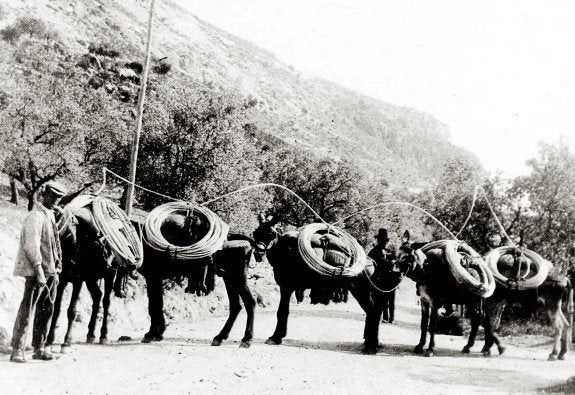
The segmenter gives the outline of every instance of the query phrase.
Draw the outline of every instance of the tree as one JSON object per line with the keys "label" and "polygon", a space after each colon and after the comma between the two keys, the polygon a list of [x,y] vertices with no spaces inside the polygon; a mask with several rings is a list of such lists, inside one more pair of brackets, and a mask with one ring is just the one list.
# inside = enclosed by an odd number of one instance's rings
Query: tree
{"label": "tree", "polygon": [[[148,97],[139,151],[137,178],[137,183],[146,188],[174,198],[201,203],[259,181],[259,170],[257,166],[259,153],[245,131],[250,123],[250,106],[238,97],[228,93],[220,93],[199,85],[171,80],[159,87],[156,93]],[[255,225],[256,216],[251,207],[258,191],[246,195],[230,197],[209,206],[238,229],[245,230],[244,223]],[[150,193],[141,192],[136,196],[147,211],[167,199]],[[119,172],[125,174],[127,169],[128,147],[124,147],[123,152],[114,156],[118,159],[112,164]]]}
{"label": "tree", "polygon": [[518,222],[527,245],[555,264],[566,266],[569,259],[571,249],[574,245],[575,239],[575,157],[564,141],[560,141],[556,144],[549,144],[541,143],[540,147],[539,156],[528,161],[531,173],[516,180],[514,187],[514,192],[523,203],[518,213]]}

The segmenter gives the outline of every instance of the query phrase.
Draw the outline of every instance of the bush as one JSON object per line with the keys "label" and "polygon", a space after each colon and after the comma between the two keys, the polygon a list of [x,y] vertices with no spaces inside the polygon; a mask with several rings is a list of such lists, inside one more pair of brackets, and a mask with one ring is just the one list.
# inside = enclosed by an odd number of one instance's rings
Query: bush
{"label": "bush", "polygon": [[91,43],[90,44],[87,50],[91,53],[92,53],[106,57],[112,58],[116,58],[120,56],[120,52],[109,47],[111,46],[104,44],[98,45]]}
{"label": "bush", "polygon": [[162,62],[161,62],[153,67],[153,71],[158,74],[163,75],[167,74],[171,69],[171,67],[172,67],[170,63]]}
{"label": "bush", "polygon": [[14,43],[23,35],[27,34],[30,38],[34,37],[49,40],[54,40],[58,38],[57,32],[50,28],[48,26],[45,22],[39,19],[30,17],[22,17],[17,19],[14,24],[5,28],[0,31],[0,35],[6,42]]}
{"label": "bush", "polygon": [[141,74],[143,70],[143,66],[141,62],[135,61],[127,63],[126,62],[125,67],[134,70],[136,73]]}

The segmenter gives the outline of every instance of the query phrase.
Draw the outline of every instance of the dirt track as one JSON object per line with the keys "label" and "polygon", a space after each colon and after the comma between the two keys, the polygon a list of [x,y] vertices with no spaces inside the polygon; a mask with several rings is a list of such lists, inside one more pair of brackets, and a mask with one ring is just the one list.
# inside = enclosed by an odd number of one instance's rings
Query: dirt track
{"label": "dirt track", "polygon": [[[282,347],[262,344],[275,327],[275,310],[258,308],[256,319],[256,339],[250,349],[239,349],[238,344],[243,332],[245,315],[241,315],[229,341],[218,348],[210,346],[210,341],[224,322],[223,318],[212,318],[192,323],[173,323],[166,331],[167,338],[162,343],[140,344],[143,328],[131,333],[119,333],[112,328],[110,339],[116,339],[121,335],[131,335],[135,340],[106,346],[75,344],[74,353],[63,355],[55,362],[32,361],[23,365],[9,363],[7,354],[0,359],[1,392],[5,394],[24,392],[39,393],[140,393],[144,392],[189,393],[349,393],[409,393],[534,392],[564,383],[575,374],[575,356],[565,361],[546,362],[551,346],[549,338],[534,336],[506,339],[510,346],[503,356],[485,358],[480,355],[480,343],[469,357],[458,353],[464,342],[463,337],[441,336],[437,338],[437,356],[430,358],[411,354],[411,349],[417,343],[419,311],[414,296],[412,283],[405,282],[399,292],[396,325],[381,324],[380,341],[384,344],[377,356],[365,356],[360,353],[364,314],[354,300],[346,305],[312,306],[306,303],[292,306],[288,336]],[[77,329],[77,337],[84,337],[84,327]]]}

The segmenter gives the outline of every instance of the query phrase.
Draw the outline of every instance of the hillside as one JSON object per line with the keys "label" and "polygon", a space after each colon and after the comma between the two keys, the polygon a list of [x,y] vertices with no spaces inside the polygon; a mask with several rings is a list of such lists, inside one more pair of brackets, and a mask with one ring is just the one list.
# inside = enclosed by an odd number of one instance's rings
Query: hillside
{"label": "hillside", "polygon": [[[204,83],[234,91],[257,101],[258,129],[265,140],[298,145],[322,155],[353,158],[368,171],[381,177],[393,184],[421,186],[436,178],[446,157],[455,154],[472,155],[448,142],[448,127],[429,115],[416,110],[384,103],[324,80],[303,75],[289,66],[278,61],[274,55],[215,27],[201,20],[169,1],[160,1],[157,8],[152,52],[155,60],[164,58],[173,66],[172,71],[184,74]],[[105,44],[119,51],[126,60],[143,59],[148,1],[129,0],[125,1],[101,0],[89,2],[58,0],[16,0],[4,5],[0,27],[6,26],[20,16],[33,15],[44,20],[59,33],[71,52],[85,53],[90,43]]]}

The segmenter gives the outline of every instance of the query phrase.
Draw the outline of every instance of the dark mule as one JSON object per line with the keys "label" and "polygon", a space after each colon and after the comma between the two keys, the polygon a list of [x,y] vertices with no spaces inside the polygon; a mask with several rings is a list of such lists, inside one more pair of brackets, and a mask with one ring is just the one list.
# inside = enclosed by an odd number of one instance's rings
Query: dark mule
{"label": "dark mule", "polygon": [[423,354],[427,339],[427,335],[429,331],[429,343],[424,355],[431,356],[435,354],[435,335],[438,312],[441,307],[449,308],[452,304],[465,305],[472,324],[472,335],[467,345],[463,348],[462,352],[467,352],[472,345],[482,316],[482,298],[458,284],[450,272],[448,264],[444,259],[441,250],[433,249],[424,254],[418,249],[428,243],[411,243],[409,233],[407,230],[403,236],[396,263],[405,271],[407,276],[416,283],[417,293],[420,299],[421,311],[420,341],[414,348],[415,353]]}
{"label": "dark mule", "polygon": [[[267,339],[266,344],[277,345],[281,344],[287,333],[290,299],[294,291],[300,302],[305,289],[311,289],[312,304],[314,292],[318,290],[323,291],[343,288],[350,291],[366,314],[364,337],[363,352],[367,354],[375,354],[378,346],[378,339],[379,325],[383,309],[382,295],[379,291],[372,292],[370,278],[376,269],[372,266],[372,262],[370,259],[365,270],[355,278],[333,278],[320,275],[308,266],[299,253],[297,245],[298,237],[298,232],[294,231],[279,234],[275,227],[279,220],[270,216],[266,218],[259,216],[260,225],[253,233],[256,244],[255,257],[261,261],[266,254],[268,262],[272,265],[276,282],[280,288],[280,300],[277,312],[277,323],[274,333]],[[337,300],[346,299],[339,297],[336,291],[335,295]],[[333,295],[327,298],[333,300]]]}
{"label": "dark mule", "polygon": [[[102,237],[95,224],[90,204],[86,206],[72,209],[66,207],[57,214],[59,224],[63,258],[62,272],[59,277],[58,291],[54,307],[54,312],[49,333],[47,339],[47,345],[53,345],[55,335],[55,330],[60,313],[63,294],[65,289],[70,282],[73,286],[71,298],[67,313],[68,322],[67,329],[62,347],[62,353],[71,345],[73,324],[77,313],[77,304],[83,283],[85,283],[92,299],[92,309],[86,342],[91,343],[95,341],[95,327],[101,303],[103,307],[103,320],[100,335],[100,343],[105,345],[108,341],[107,336],[108,330],[107,326],[110,303],[110,297],[116,272],[112,265],[113,255],[107,245],[103,242]],[[74,199],[79,193],[62,198],[65,204]],[[98,283],[100,279],[104,279],[104,292],[102,292]]]}
{"label": "dark mule", "polygon": [[[565,355],[569,350],[571,339],[571,327],[573,319],[573,290],[571,282],[567,276],[560,274],[549,275],[537,289],[524,291],[514,290],[497,283],[494,294],[486,300],[484,325],[485,333],[485,343],[482,351],[485,356],[489,356],[491,347],[495,344],[500,354],[505,350],[497,331],[500,327],[501,317],[506,305],[511,302],[518,302],[535,301],[534,305],[539,304],[547,314],[554,331],[553,349],[547,360],[563,360]],[[474,330],[470,335],[469,342],[471,346],[478,330]],[[567,318],[563,312],[563,303],[567,303]]]}
{"label": "dark mule", "polygon": [[[168,251],[157,251],[144,242],[144,259],[140,271],[146,279],[148,299],[148,308],[151,321],[149,330],[144,336],[142,342],[147,343],[154,341],[161,341],[166,327],[163,309],[163,279],[187,276],[188,280],[187,292],[194,292],[198,295],[205,295],[214,289],[214,274],[221,276],[224,282],[229,300],[229,316],[223,328],[214,338],[212,342],[212,346],[218,346],[227,339],[242,307],[240,300],[242,301],[247,313],[247,321],[244,335],[239,346],[245,348],[250,347],[253,336],[254,310],[256,302],[247,282],[247,273],[252,253],[252,240],[248,237],[241,235],[229,234],[228,238],[223,247],[210,257],[197,260],[178,260]],[[166,240],[176,245],[185,246],[194,241],[194,235],[198,233],[193,227],[194,220],[179,214],[171,214],[166,222],[167,226],[162,229],[162,234],[166,235]]]}

